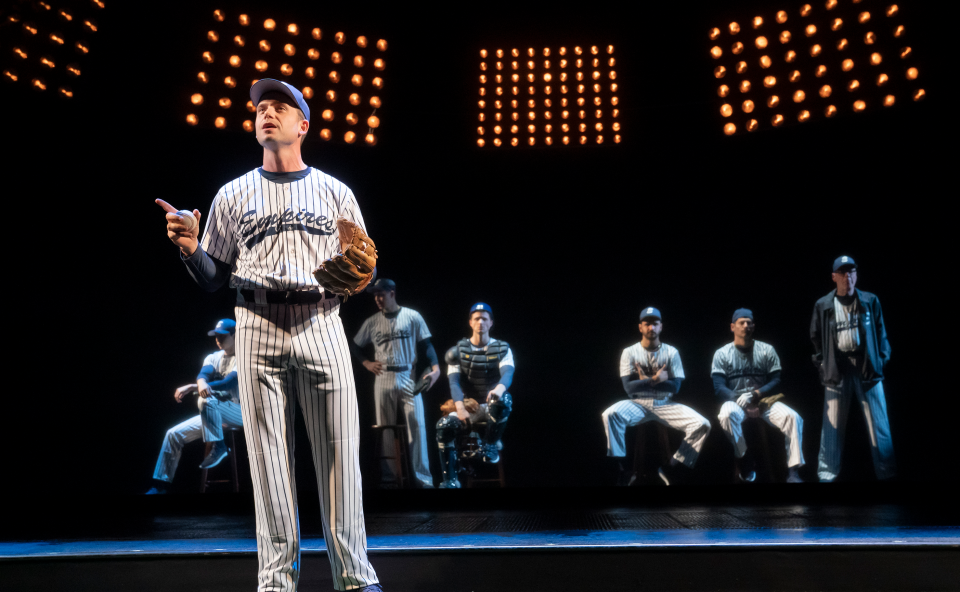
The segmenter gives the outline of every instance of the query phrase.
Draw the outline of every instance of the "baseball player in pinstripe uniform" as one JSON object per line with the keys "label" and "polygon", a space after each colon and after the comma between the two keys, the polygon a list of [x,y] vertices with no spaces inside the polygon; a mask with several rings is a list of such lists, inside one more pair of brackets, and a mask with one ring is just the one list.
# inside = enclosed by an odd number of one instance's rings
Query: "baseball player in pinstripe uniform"
{"label": "baseball player in pinstripe uniform", "polygon": [[[256,136],[263,149],[263,165],[221,187],[213,202],[202,240],[198,241],[198,226],[188,227],[189,218],[165,202],[168,237],[178,246],[189,273],[200,286],[212,292],[228,280],[238,293],[236,346],[239,393],[254,488],[256,512],[260,591],[292,591],[297,589],[300,564],[300,545],[293,457],[295,402],[299,403],[308,431],[319,488],[324,538],[336,590],[381,590],[367,554],[358,457],[358,420],[356,394],[348,344],[339,315],[340,299],[320,288],[312,272],[341,249],[336,221],[340,216],[366,230],[354,195],[344,184],[302,162],[300,146],[309,128],[310,111],[299,90],[278,80],[262,79],[252,86],[249,94],[256,109]],[[191,213],[199,221],[199,210]]]}
{"label": "baseball player in pinstripe uniform", "polygon": [[840,473],[845,428],[851,400],[855,396],[863,408],[869,432],[875,472],[878,479],[888,479],[896,476],[896,466],[883,386],[884,370],[891,352],[879,299],[874,294],[856,289],[857,265],[851,256],[841,256],[834,261],[832,279],[837,288],[818,300],[812,315],[810,333],[815,352],[813,360],[819,371],[825,394],[818,473],[821,482],[832,482]]}
{"label": "baseball player in pinstripe uniform", "polygon": [[781,367],[779,358],[772,345],[753,339],[755,327],[754,316],[749,309],[741,308],[734,312],[730,327],[735,340],[716,351],[713,360],[711,373],[716,395],[723,400],[718,419],[721,427],[734,447],[738,473],[740,480],[750,482],[756,478],[751,459],[744,460],[748,449],[743,434],[742,424],[746,417],[760,418],[784,434],[787,454],[788,477],[787,482],[793,483],[802,482],[797,470],[804,464],[802,449],[802,431],[803,421],[797,412],[778,400],[771,405],[760,407],[761,399],[779,393]]}
{"label": "baseball player in pinstripe uniform", "polygon": [[[381,425],[395,425],[398,404],[402,404],[414,475],[420,487],[433,488],[433,480],[429,467],[424,406],[422,394],[414,391],[418,378],[415,374],[418,360],[427,359],[430,366],[429,383],[425,390],[432,388],[440,374],[439,362],[430,339],[431,334],[422,316],[417,311],[397,305],[396,286],[392,280],[381,278],[370,286],[379,312],[366,319],[351,344],[353,356],[360,360],[365,368],[376,376],[374,391],[377,423]],[[396,486],[397,476],[391,463],[384,458],[381,462],[382,487]],[[394,439],[383,437],[381,453],[385,457],[395,456]],[[375,361],[368,361],[360,348],[372,343],[375,347]]]}
{"label": "baseball player in pinstripe uniform", "polygon": [[[620,362],[620,374],[624,390],[630,399],[613,404],[603,412],[602,418],[607,439],[607,457],[625,458],[625,428],[649,421],[656,421],[685,433],[684,440],[667,467],[660,467],[659,474],[666,486],[684,478],[681,467],[693,468],[711,428],[709,421],[691,408],[672,401],[685,377],[679,354],[675,348],[660,341],[662,326],[660,310],[648,306],[641,311],[639,328],[642,338],[640,342],[623,350]],[[620,465],[620,485],[629,485],[634,478],[626,467]]]}
{"label": "baseball player in pinstripe uniform", "polygon": [[241,428],[243,424],[237,393],[237,381],[234,332],[235,334],[235,321],[223,318],[207,335],[215,337],[219,351],[206,356],[196,383],[182,386],[175,390],[174,398],[179,404],[187,395],[198,394],[199,415],[183,422],[167,431],[153,476],[155,484],[146,494],[165,494],[175,474],[184,445],[200,438],[212,444],[210,451],[201,464],[200,469],[212,468],[221,462],[229,452],[223,440],[223,423],[232,428]]}

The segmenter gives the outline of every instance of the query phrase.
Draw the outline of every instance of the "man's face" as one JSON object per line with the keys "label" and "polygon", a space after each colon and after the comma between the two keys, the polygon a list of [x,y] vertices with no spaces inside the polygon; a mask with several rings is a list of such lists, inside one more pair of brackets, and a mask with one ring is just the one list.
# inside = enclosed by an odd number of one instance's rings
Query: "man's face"
{"label": "man's face", "polygon": [[298,108],[292,104],[292,100],[281,93],[271,91],[263,95],[257,107],[257,112],[255,128],[258,142],[264,147],[273,148],[284,145],[300,144],[300,131],[306,132],[309,125],[307,121],[300,119],[300,113]]}
{"label": "man's face", "polygon": [[657,339],[662,330],[662,322],[658,319],[648,318],[641,321],[639,325],[639,329],[642,336],[648,340],[653,341]]}
{"label": "man's face", "polygon": [[477,311],[472,313],[469,322],[471,329],[477,334],[483,334],[488,333],[492,326],[493,322],[488,312]]}
{"label": "man's face", "polygon": [[838,290],[842,290],[848,294],[852,293],[857,281],[857,273],[856,269],[844,269],[842,268],[832,274],[832,278],[838,289]]}
{"label": "man's face", "polygon": [[748,339],[752,337],[755,327],[754,321],[751,318],[743,317],[738,319],[733,323],[731,325],[731,330],[736,338]]}
{"label": "man's face", "polygon": [[391,290],[390,292],[379,290],[374,293],[374,300],[379,310],[383,310],[386,308],[391,308],[396,302],[395,295],[395,291]]}
{"label": "man's face", "polygon": [[232,349],[234,345],[234,334],[223,335],[217,334],[215,338],[218,348],[222,350]]}

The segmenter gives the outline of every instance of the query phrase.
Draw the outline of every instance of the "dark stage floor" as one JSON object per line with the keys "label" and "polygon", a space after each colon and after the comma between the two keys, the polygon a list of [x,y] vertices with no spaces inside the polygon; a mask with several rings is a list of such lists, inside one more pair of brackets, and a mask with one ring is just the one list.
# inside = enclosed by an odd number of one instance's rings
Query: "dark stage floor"
{"label": "dark stage floor", "polygon": [[[948,495],[920,502],[881,498],[859,503],[811,504],[782,503],[785,489],[738,488],[729,490],[716,505],[669,503],[663,488],[646,494],[616,490],[487,491],[459,492],[371,492],[368,496],[367,531],[371,557],[389,591],[410,590],[743,590],[956,590],[960,581],[960,519]],[[61,589],[82,590],[252,590],[256,568],[253,514],[246,497],[227,494],[65,502],[58,506],[33,503],[34,519],[25,513],[6,525],[0,547],[0,580],[3,590]],[[303,590],[332,590],[318,516],[307,506],[301,516],[303,535]],[[730,496],[754,497],[765,492],[771,503],[730,503]]]}

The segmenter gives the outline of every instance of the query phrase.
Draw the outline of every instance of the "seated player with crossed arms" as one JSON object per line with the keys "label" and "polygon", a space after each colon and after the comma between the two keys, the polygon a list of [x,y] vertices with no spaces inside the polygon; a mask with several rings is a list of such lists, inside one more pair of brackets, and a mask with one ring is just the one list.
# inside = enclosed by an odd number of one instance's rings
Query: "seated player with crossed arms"
{"label": "seated player with crossed arms", "polygon": [[[685,432],[684,440],[668,465],[659,469],[659,476],[667,486],[684,477],[681,467],[693,468],[711,428],[709,421],[691,408],[671,401],[685,376],[677,349],[660,341],[662,328],[661,315],[658,309],[648,306],[641,312],[639,328],[642,338],[640,342],[623,350],[620,363],[620,374],[624,390],[630,398],[614,404],[603,412],[602,417],[607,439],[607,457],[625,458],[625,428],[649,421],[657,421],[667,426]],[[620,463],[619,485],[630,485],[636,477]]]}
{"label": "seated player with crossed arms", "polygon": [[213,468],[228,455],[227,445],[223,442],[223,423],[232,428],[243,428],[239,399],[234,345],[235,321],[223,318],[207,335],[215,337],[219,351],[206,356],[195,384],[184,385],[175,390],[174,398],[179,404],[185,397],[194,394],[199,394],[198,403],[200,414],[177,425],[167,431],[153,477],[155,484],[146,494],[165,494],[174,477],[182,452],[183,446],[202,437],[204,442],[211,442],[213,447],[200,465],[201,469]]}
{"label": "seated player with crossed arms", "polygon": [[747,446],[743,436],[742,423],[746,417],[760,418],[784,434],[789,474],[787,483],[803,482],[798,473],[804,462],[802,451],[802,419],[795,411],[778,400],[783,395],[777,395],[780,382],[781,365],[777,354],[772,345],[753,339],[755,326],[753,312],[742,307],[734,312],[730,328],[735,340],[716,351],[711,371],[716,395],[725,401],[721,407],[719,417],[721,428],[734,446],[739,481],[752,482],[756,477],[752,459],[746,456]]}
{"label": "seated player with crossed arms", "polygon": [[441,409],[446,415],[437,423],[437,438],[443,475],[440,488],[461,488],[458,476],[459,466],[456,447],[456,436],[472,422],[487,421],[487,426],[483,438],[481,457],[485,463],[498,463],[503,434],[512,408],[512,396],[507,391],[511,384],[515,368],[512,350],[507,342],[490,338],[489,332],[493,325],[492,311],[489,305],[481,302],[471,307],[469,322],[473,334],[448,350],[445,355],[452,398]]}

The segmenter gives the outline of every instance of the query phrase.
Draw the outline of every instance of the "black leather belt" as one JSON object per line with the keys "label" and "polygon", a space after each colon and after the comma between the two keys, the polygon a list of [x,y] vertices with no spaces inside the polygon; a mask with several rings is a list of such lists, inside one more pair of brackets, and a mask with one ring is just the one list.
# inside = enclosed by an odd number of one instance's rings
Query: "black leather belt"
{"label": "black leather belt", "polygon": [[402,372],[411,370],[411,365],[385,365],[385,371],[392,372]]}
{"label": "black leather belt", "polygon": [[[324,300],[326,292],[310,291],[301,291],[263,290],[263,297],[264,301],[269,304],[305,304],[316,303]],[[246,303],[256,303],[256,290],[242,289],[237,291],[243,298]]]}

